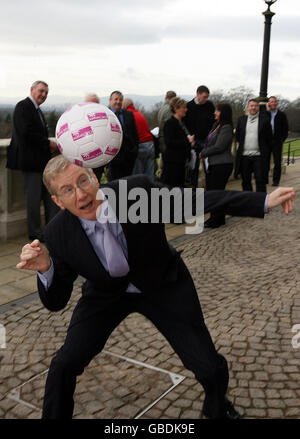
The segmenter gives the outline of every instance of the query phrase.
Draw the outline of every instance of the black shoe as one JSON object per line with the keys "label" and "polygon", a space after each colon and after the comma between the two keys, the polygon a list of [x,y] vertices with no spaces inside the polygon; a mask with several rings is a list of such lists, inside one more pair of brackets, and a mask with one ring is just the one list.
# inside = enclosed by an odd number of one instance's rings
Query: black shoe
{"label": "black shoe", "polygon": [[275,183],[273,182],[272,186],[275,187],[279,186],[279,183]]}
{"label": "black shoe", "polygon": [[223,225],[225,225],[225,220],[224,222],[220,222],[218,223],[214,221],[211,218],[209,219],[208,220],[204,222],[204,227],[207,228],[218,228]]}
{"label": "black shoe", "polygon": [[205,413],[205,410],[202,411],[204,417],[208,419],[242,419],[243,417],[234,407],[232,403],[226,398],[226,409],[225,413],[221,416],[217,418],[213,418]]}
{"label": "black shoe", "polygon": [[228,400],[226,400],[226,406],[227,406],[225,415],[222,417],[225,419],[242,419],[243,417],[234,407],[234,405]]}

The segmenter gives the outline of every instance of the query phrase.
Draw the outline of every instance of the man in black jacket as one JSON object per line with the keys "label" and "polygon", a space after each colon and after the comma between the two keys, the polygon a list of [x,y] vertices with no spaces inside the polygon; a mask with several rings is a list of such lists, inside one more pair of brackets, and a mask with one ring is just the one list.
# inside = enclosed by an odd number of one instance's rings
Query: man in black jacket
{"label": "man in black jacket", "polygon": [[244,191],[252,191],[252,174],[254,174],[257,192],[266,192],[267,174],[267,155],[271,144],[272,136],[271,127],[268,118],[264,113],[259,111],[259,102],[255,99],[250,99],[248,103],[248,115],[240,116],[237,122],[236,133],[235,132],[236,139],[239,144],[236,156],[235,175],[241,174],[242,178],[242,187]]}
{"label": "man in black jacket", "polygon": [[38,239],[44,242],[43,233],[41,228],[40,207],[41,200],[43,200],[45,211],[45,216],[46,224],[57,213],[58,209],[51,199],[49,194],[44,185],[42,179],[42,174],[47,163],[51,157],[51,152],[54,152],[57,148],[56,142],[48,139],[48,130],[46,121],[42,112],[40,109],[40,105],[45,102],[48,94],[48,85],[42,81],[35,81],[31,87],[30,92],[30,96],[18,103],[15,108],[13,116],[13,129],[11,142],[8,149],[7,158],[7,168],[19,170],[23,171],[25,192],[27,208],[27,218],[28,234],[30,239]]}
{"label": "man in black jacket", "polygon": [[274,163],[273,178],[273,182],[272,186],[278,186],[280,181],[281,175],[282,148],[283,144],[286,139],[288,135],[288,122],[285,113],[278,109],[278,101],[275,96],[271,96],[268,100],[267,108],[269,111],[271,127],[272,127],[272,141],[270,147],[268,151],[267,162],[267,171],[269,176],[271,152],[273,155]]}
{"label": "man in black jacket", "polygon": [[[23,247],[18,268],[38,271],[38,286],[40,298],[45,307],[52,311],[62,310],[67,304],[72,293],[73,283],[79,274],[87,279],[82,288],[82,295],[73,313],[64,344],[51,362],[46,385],[42,418],[61,419],[71,418],[74,406],[73,395],[76,384],[76,377],[81,374],[94,356],[100,353],[113,330],[132,312],[139,312],[149,319],[167,339],[186,367],[193,371],[197,380],[203,385],[205,392],[203,412],[207,418],[236,418],[240,416],[226,397],[229,377],[227,363],[224,357],[217,353],[205,323],[193,280],[179,253],[167,242],[163,221],[151,222],[152,214],[157,206],[147,209],[148,221],[131,222],[129,213],[135,201],[130,195],[131,190],[142,189],[147,196],[147,203],[151,198],[152,189],[158,189],[146,176],[140,175],[109,183],[107,187],[109,193],[116,196],[116,216],[109,220],[109,203],[95,175],[91,170],[71,164],[61,155],[49,161],[44,173],[44,181],[61,210],[46,227],[46,250],[37,240]],[[225,213],[263,217],[266,210],[282,203],[287,214],[292,207],[292,200],[295,194],[291,188],[279,188],[266,198],[266,194],[216,191],[207,191],[204,195],[205,211],[221,210]],[[121,219],[119,202],[125,203],[129,219]],[[120,186],[126,182],[125,195]]]}
{"label": "man in black jacket", "polygon": [[194,169],[190,172],[191,183],[193,187],[198,187],[199,166],[200,164],[199,154],[204,146],[205,142],[214,122],[214,114],[215,108],[213,103],[209,99],[210,90],[204,85],[200,85],[197,89],[195,98],[187,103],[187,114],[183,120],[187,127],[191,135],[195,135],[195,143],[196,161]]}
{"label": "man in black jacket", "polygon": [[123,134],[123,138],[121,148],[116,156],[109,165],[109,179],[112,180],[118,179],[132,174],[133,169],[138,152],[139,139],[133,113],[122,108],[123,100],[123,94],[119,91],[116,90],[111,93],[109,101],[109,107],[116,115],[119,119],[122,126]]}

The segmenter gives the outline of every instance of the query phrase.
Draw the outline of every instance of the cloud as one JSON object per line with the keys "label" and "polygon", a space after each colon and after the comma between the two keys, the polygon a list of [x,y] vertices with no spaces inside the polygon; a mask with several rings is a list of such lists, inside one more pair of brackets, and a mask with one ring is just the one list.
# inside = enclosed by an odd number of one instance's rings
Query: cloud
{"label": "cloud", "polygon": [[[105,2],[93,0],[89,1],[89,8],[84,2],[77,0],[73,1],[69,0],[47,2],[43,2],[42,6],[34,0],[30,0],[23,3],[11,2],[6,5],[6,15],[2,14],[0,18],[0,31],[1,41],[6,43],[51,46],[104,46],[125,44],[136,45],[156,42],[160,40],[163,28],[158,22],[152,18],[163,12],[163,6],[169,4],[170,0],[148,2],[133,0],[129,2],[121,2],[117,0],[112,0]],[[9,21],[6,17],[13,17]]]}
{"label": "cloud", "polygon": [[[81,47],[92,48],[99,48],[115,46],[155,44],[167,39],[186,39],[243,40],[261,40],[263,32],[263,17],[257,16],[226,16],[219,14],[199,17],[195,14],[191,15],[185,7],[180,16],[173,12],[174,4],[179,5],[180,0],[131,0],[126,2],[122,0],[89,0],[88,4],[79,0],[54,0],[42,3],[36,0],[18,1],[6,2],[5,13],[0,15],[0,41],[10,46],[13,45],[12,50],[16,50],[21,47],[27,50],[51,47],[61,49]],[[300,36],[299,16],[282,16],[278,14],[273,18],[272,39],[276,40],[293,41],[299,40]]]}
{"label": "cloud", "polygon": [[[167,26],[163,35],[174,38],[209,38],[224,40],[224,39],[237,40],[261,40],[264,28],[264,21],[255,16],[249,17],[240,16],[230,17],[231,16],[223,17],[217,16],[209,17],[200,23],[196,20],[190,22],[188,26],[182,26],[178,21]],[[299,16],[279,17],[277,22],[274,17],[271,34],[272,40],[299,41],[300,35]]]}

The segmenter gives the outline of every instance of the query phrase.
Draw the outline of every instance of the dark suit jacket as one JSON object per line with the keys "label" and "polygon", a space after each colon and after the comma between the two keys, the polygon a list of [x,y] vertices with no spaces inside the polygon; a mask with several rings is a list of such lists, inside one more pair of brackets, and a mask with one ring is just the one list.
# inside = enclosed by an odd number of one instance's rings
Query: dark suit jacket
{"label": "dark suit jacket", "polygon": [[13,129],[11,142],[8,149],[7,168],[12,169],[18,169],[24,171],[28,171],[43,172],[44,168],[51,157],[49,146],[48,133],[47,125],[45,119],[43,124],[37,111],[31,99],[28,97],[17,104],[14,111],[13,118]]}
{"label": "dark suit jacket", "polygon": [[123,139],[121,147],[119,153],[115,156],[110,165],[113,167],[122,167],[125,163],[126,168],[130,162],[133,165],[136,159],[138,153],[138,149],[139,139],[134,117],[132,112],[122,109],[124,124],[122,125],[123,135]]}
{"label": "dark suit jacket", "polygon": [[187,103],[187,113],[183,120],[190,132],[190,133],[195,135],[195,140],[204,141],[207,137],[213,125],[215,120],[214,115],[215,108],[213,103],[209,100],[204,104],[196,104],[193,98],[192,100]]}
{"label": "dark suit jacket", "polygon": [[165,124],[163,129],[166,148],[163,154],[164,163],[176,163],[181,164],[184,168],[186,160],[190,158],[190,154],[191,148],[186,134],[180,124],[178,120],[173,116],[167,120]]}
{"label": "dark suit jacket", "polygon": [[[170,246],[167,240],[163,223],[121,223],[127,242],[130,271],[128,275],[120,278],[112,278],[100,262],[77,217],[65,210],[58,213],[46,227],[46,243],[54,264],[54,280],[47,292],[38,278],[38,286],[39,294],[43,304],[51,311],[58,311],[65,307],[71,295],[74,281],[79,274],[87,279],[82,288],[82,296],[79,301],[76,309],[80,311],[73,314],[71,324],[75,324],[78,320],[85,319],[97,312],[97,307],[103,307],[115,300],[125,292],[130,281],[144,293],[150,295],[159,302],[159,294],[171,294],[177,288],[189,288],[193,285],[191,277],[178,252]],[[211,191],[205,193],[205,212],[214,211],[223,211],[231,215],[264,217],[264,210],[265,194],[234,191]],[[149,193],[156,186],[145,176],[139,175],[126,178],[128,185],[128,191],[133,188],[142,187]],[[106,185],[115,191],[118,207],[118,193],[119,181],[117,180]],[[128,207],[135,201],[128,201]],[[116,210],[117,218],[120,213]],[[180,272],[180,283],[178,278]]]}
{"label": "dark suit jacket", "polygon": [[[270,148],[272,140],[272,131],[269,119],[264,113],[259,113],[258,132],[258,140],[260,152],[262,159],[265,160],[268,154],[268,151]],[[234,171],[235,178],[240,172],[240,163],[244,148],[244,144],[246,132],[246,126],[248,118],[247,114],[238,118],[237,123],[235,135],[236,139],[239,144],[236,155],[235,168],[235,173]]]}
{"label": "dark suit jacket", "polygon": [[[288,121],[286,116],[284,112],[278,110],[274,120],[274,133],[272,133],[272,137],[275,144],[279,144],[280,145],[285,141],[288,136],[288,129],[289,131]],[[268,113],[271,119],[271,115],[269,111]]]}

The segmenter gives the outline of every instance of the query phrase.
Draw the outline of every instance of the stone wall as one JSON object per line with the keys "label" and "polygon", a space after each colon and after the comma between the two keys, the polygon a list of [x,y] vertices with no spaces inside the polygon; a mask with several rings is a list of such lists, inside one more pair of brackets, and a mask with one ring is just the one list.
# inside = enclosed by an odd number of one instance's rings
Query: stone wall
{"label": "stone wall", "polygon": [[7,149],[10,141],[10,139],[0,139],[0,240],[6,240],[10,238],[20,236],[26,233],[27,228],[26,223],[26,209],[24,191],[24,186],[23,175],[21,171],[13,171],[6,168]]}

